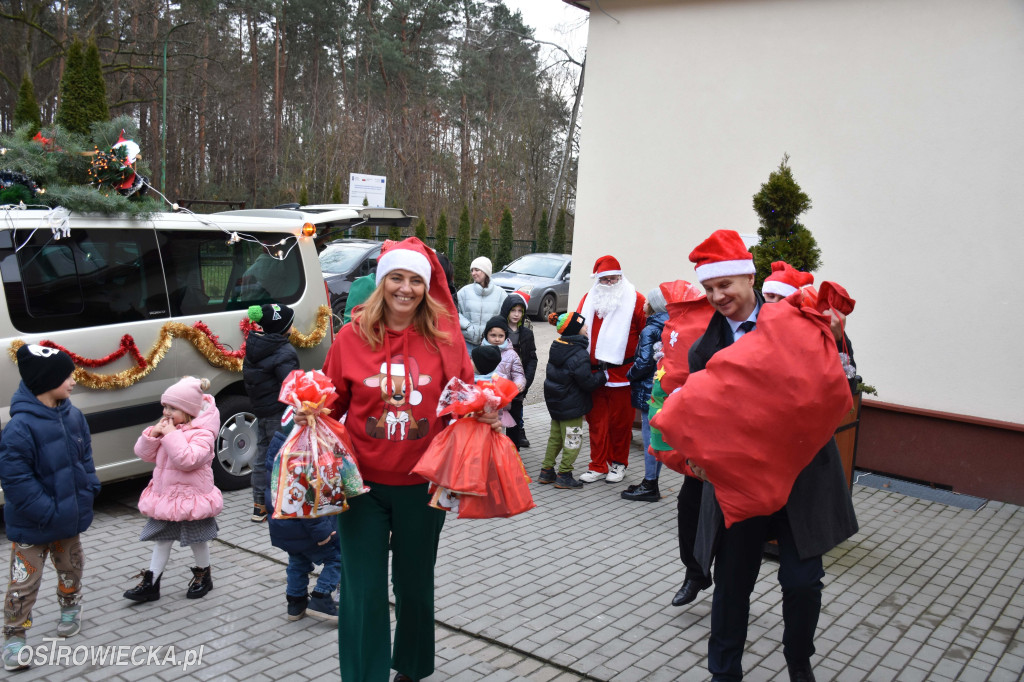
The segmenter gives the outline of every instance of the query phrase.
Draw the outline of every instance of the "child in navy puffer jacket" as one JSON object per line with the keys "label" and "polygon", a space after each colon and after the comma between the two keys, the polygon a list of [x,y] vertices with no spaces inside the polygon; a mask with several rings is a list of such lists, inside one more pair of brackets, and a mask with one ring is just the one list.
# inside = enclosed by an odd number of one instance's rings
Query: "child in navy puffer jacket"
{"label": "child in navy puffer jacket", "polygon": [[283,380],[294,370],[300,368],[297,352],[290,342],[289,337],[294,318],[294,311],[285,305],[275,303],[261,306],[251,306],[248,311],[249,318],[260,325],[262,330],[248,333],[242,371],[245,390],[250,400],[253,413],[257,418],[258,439],[252,474],[253,510],[251,517],[252,522],[262,522],[268,517],[264,501],[264,491],[268,482],[268,472],[263,468],[266,452],[273,435],[280,427],[285,405],[278,400]]}
{"label": "child in navy puffer jacket", "polygon": [[[310,519],[273,519],[274,492],[272,485],[268,485],[265,494],[267,509],[270,516],[268,523],[272,545],[286,551],[289,555],[286,592],[288,620],[299,620],[307,613],[316,618],[337,623],[338,606],[331,595],[339,586],[341,565],[340,544],[336,530],[337,519],[333,516]],[[272,472],[276,460],[291,428],[290,421],[285,430],[275,433],[267,450],[266,471]],[[318,564],[323,566],[312,595],[307,594],[310,571]]]}
{"label": "child in navy puffer jacket", "polygon": [[72,377],[75,366],[71,358],[62,351],[38,345],[22,345],[16,353],[21,381],[11,400],[11,418],[3,431],[0,447],[0,480],[5,496],[5,531],[11,543],[10,579],[5,600],[3,664],[8,671],[27,667],[31,656],[24,660],[25,637],[48,554],[58,575],[57,591],[61,617],[56,630],[59,637],[70,637],[81,631],[80,596],[84,557],[79,535],[89,527],[93,518],[93,498],[101,491],[93,461],[89,428],[82,413],[68,400],[75,383]]}

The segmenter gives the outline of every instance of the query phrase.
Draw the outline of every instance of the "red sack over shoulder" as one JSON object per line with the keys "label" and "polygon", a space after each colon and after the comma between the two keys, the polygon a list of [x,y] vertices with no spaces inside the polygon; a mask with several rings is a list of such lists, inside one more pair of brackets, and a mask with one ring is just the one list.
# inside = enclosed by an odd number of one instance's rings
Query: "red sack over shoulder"
{"label": "red sack over shoulder", "polygon": [[684,384],[689,374],[688,353],[691,346],[705,331],[714,311],[700,287],[683,280],[670,281],[659,285],[666,301],[666,307],[669,317],[663,329],[661,338],[664,355],[659,367],[665,371],[661,381],[665,393],[671,393]]}
{"label": "red sack over shoulder", "polygon": [[[690,376],[682,389],[669,395],[661,412],[650,423],[660,429],[665,440],[702,467],[713,486],[727,526],[748,518],[774,513],[785,505],[797,476],[828,442],[845,413],[852,407],[852,398],[829,325],[829,316],[809,307],[800,307],[800,296],[793,295],[782,302],[763,306],[754,331],[714,355],[705,369]],[[819,294],[819,306],[827,299]]]}

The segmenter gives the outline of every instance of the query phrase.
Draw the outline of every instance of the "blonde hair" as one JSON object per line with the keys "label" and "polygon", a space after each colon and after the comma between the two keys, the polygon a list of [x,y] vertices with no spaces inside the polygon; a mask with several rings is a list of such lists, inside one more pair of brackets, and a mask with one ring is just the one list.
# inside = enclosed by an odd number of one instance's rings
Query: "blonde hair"
{"label": "blonde hair", "polygon": [[[359,309],[353,312],[353,325],[357,334],[367,342],[375,352],[383,345],[386,330],[384,321],[386,309],[383,286],[378,285]],[[439,320],[450,318],[450,313],[446,308],[431,297],[427,290],[414,315],[412,325],[428,344],[436,349],[439,344],[449,342],[452,336],[440,328]]]}

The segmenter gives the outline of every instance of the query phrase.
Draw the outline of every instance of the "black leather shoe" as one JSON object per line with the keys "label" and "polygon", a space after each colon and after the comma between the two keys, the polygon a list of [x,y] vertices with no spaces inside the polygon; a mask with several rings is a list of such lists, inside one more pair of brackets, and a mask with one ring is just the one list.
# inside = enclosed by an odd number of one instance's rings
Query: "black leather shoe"
{"label": "black leather shoe", "polygon": [[709,578],[687,578],[675,595],[672,600],[672,606],[682,606],[693,602],[701,591],[711,586],[713,581]]}
{"label": "black leather shoe", "polygon": [[524,436],[520,439],[519,446],[521,448],[530,448],[531,446],[529,440]]}
{"label": "black leather shoe", "polygon": [[393,682],[418,682],[414,679],[402,673],[396,673],[393,679]]}
{"label": "black leather shoe", "polygon": [[790,680],[792,682],[816,682],[811,665],[809,661],[805,661],[798,664],[787,664]]}

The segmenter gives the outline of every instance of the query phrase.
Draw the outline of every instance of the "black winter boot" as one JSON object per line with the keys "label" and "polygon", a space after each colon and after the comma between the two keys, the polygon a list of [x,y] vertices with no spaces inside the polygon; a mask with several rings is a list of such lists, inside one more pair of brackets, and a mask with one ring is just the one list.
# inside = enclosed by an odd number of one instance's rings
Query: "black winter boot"
{"label": "black winter boot", "polygon": [[287,602],[287,613],[289,621],[295,621],[300,619],[305,615],[308,602],[308,595],[304,596],[294,596],[286,594]]}
{"label": "black winter boot", "polygon": [[123,596],[127,599],[138,602],[144,602],[155,601],[160,598],[160,580],[162,575],[153,580],[153,573],[149,570],[145,570],[133,577],[142,578],[138,585],[133,588],[126,591]]}
{"label": "black winter boot", "polygon": [[205,596],[212,588],[211,570],[209,566],[204,568],[192,567],[193,578],[189,581],[186,597],[190,599],[196,599]]}
{"label": "black winter boot", "polygon": [[626,500],[656,502],[661,499],[657,479],[645,479],[638,485],[630,487],[621,493],[621,498]]}
{"label": "black winter boot", "polygon": [[541,484],[551,484],[555,482],[556,478],[556,474],[554,468],[541,468],[539,477],[537,481]]}

